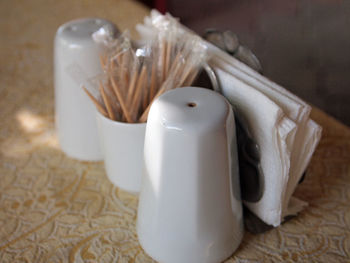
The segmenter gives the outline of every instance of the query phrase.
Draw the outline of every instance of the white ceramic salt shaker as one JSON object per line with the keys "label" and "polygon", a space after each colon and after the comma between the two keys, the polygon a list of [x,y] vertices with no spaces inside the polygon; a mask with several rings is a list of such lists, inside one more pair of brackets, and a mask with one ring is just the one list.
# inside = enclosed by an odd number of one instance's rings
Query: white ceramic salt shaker
{"label": "white ceramic salt shaker", "polygon": [[236,143],[233,112],[229,104],[223,96],[210,90],[192,87],[175,89],[162,95],[153,103],[148,118],[145,137],[144,154],[145,164],[138,209],[137,230],[139,240],[141,245],[148,254],[157,261],[165,263],[197,263],[220,262],[230,256],[236,250],[240,243],[243,235],[242,209],[240,197]]}
{"label": "white ceramic salt shaker", "polygon": [[102,46],[96,42],[91,35],[103,27],[107,29],[112,38],[118,31],[115,25],[106,20],[97,18],[85,18],[71,21],[60,26],[56,34],[54,46],[54,73],[55,95],[55,115],[57,132],[60,145],[63,151],[69,156],[77,159],[89,161],[96,161],[102,159],[102,154],[100,149],[95,116],[96,109],[88,97],[84,92],[81,85],[85,83],[90,79],[102,73],[99,58]]}

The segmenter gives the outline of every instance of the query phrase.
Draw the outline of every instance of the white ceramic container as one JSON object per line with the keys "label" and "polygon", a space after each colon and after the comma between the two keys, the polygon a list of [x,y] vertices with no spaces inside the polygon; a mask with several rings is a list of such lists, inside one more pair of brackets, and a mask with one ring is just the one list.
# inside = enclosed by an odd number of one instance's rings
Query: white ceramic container
{"label": "white ceramic container", "polygon": [[93,78],[102,72],[99,60],[99,56],[102,47],[93,40],[92,34],[102,27],[107,25],[113,34],[117,31],[116,27],[110,22],[102,19],[94,18],[85,18],[71,21],[60,26],[56,34],[54,50],[55,114],[57,132],[60,145],[63,151],[69,156],[77,159],[89,161],[96,161],[102,159],[102,155],[99,145],[95,115],[96,110],[93,104],[80,86],[87,82],[89,78]]}
{"label": "white ceramic container", "polygon": [[106,174],[111,182],[122,189],[132,193],[138,194],[140,190],[143,170],[143,156],[144,140],[146,125],[146,123],[128,123],[113,121],[105,117],[99,113],[97,113],[97,120],[98,128],[102,151],[103,151]]}
{"label": "white ceramic container", "polygon": [[199,263],[220,262],[230,256],[240,244],[243,234],[242,207],[240,197],[238,166],[233,112],[229,104],[223,96],[210,90],[199,88],[190,87],[176,89],[168,92],[159,97],[153,104],[149,114],[146,131],[144,151],[145,167],[139,201],[137,225],[137,233],[141,245],[148,254],[157,261],[167,263]]}

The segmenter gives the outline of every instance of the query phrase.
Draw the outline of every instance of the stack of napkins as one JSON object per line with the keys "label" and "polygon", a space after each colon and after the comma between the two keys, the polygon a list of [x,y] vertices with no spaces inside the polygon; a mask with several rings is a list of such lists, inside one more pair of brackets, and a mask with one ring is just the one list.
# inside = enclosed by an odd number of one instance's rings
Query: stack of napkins
{"label": "stack of napkins", "polygon": [[261,154],[261,165],[265,181],[265,187],[263,197],[256,203],[246,203],[249,209],[266,223],[277,227],[285,216],[291,215],[300,211],[306,203],[291,197],[311,158],[321,136],[321,127],[309,118],[311,107],[297,97],[240,62],[208,43],[213,56],[210,62],[216,73],[222,89],[223,95],[233,104],[246,119],[253,136],[260,148]]}
{"label": "stack of napkins", "polygon": [[[209,43],[203,40],[208,49],[209,58],[209,64],[216,74],[223,94],[236,108],[245,119],[254,139],[259,146],[261,155],[260,162],[264,178],[264,190],[262,198],[256,203],[245,202],[246,206],[259,218],[269,225],[278,226],[286,216],[294,215],[303,209],[306,203],[298,199],[291,197],[311,158],[321,136],[321,127],[309,118],[311,107],[299,98],[282,87],[266,78],[228,54]],[[152,38],[157,32],[159,23],[166,23],[170,16],[164,16],[156,11],[152,11],[150,17],[146,17],[143,24],[136,27],[143,39]],[[179,24],[183,30],[190,33],[188,29]]]}

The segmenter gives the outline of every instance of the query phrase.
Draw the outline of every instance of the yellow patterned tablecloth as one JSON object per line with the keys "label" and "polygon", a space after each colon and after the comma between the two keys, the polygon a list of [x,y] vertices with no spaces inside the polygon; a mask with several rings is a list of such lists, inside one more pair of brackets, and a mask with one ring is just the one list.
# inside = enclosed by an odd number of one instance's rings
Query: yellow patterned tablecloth
{"label": "yellow patterned tablecloth", "polygon": [[[114,22],[122,29],[131,28],[147,14],[148,10],[139,4],[130,0],[31,1],[19,0],[2,0],[0,4],[0,121],[0,262],[152,262],[139,245],[135,230],[137,198],[116,188],[107,180],[102,163],[79,162],[66,157],[59,149],[54,131],[53,108],[52,54],[54,34],[59,25],[74,18],[92,16],[107,18]],[[323,138],[312,160],[307,178],[297,190],[297,196],[310,203],[309,207],[298,216],[279,227],[264,234],[256,235],[246,233],[243,242],[237,252],[226,262],[350,262],[350,129],[315,108],[312,117],[324,127]]]}

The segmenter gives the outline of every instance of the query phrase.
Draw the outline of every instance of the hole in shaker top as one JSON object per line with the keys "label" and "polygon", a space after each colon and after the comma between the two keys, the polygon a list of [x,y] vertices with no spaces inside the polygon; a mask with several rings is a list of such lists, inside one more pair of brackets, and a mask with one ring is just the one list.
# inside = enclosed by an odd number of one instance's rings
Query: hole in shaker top
{"label": "hole in shaker top", "polygon": [[187,106],[190,107],[196,107],[197,105],[197,104],[193,102],[191,102],[187,103]]}

